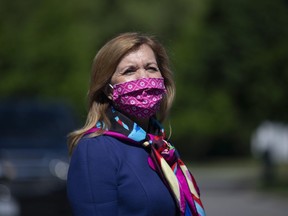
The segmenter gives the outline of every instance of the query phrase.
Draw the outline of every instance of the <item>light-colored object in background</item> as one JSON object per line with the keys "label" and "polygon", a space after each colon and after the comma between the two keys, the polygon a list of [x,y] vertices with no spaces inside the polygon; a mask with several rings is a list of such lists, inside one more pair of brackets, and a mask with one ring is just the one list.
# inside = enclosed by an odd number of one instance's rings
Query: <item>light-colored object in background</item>
{"label": "light-colored object in background", "polygon": [[274,163],[288,163],[288,126],[282,123],[271,122],[269,121],[265,121],[258,127],[252,136],[251,141],[251,150],[254,156],[258,157],[262,157],[265,152],[269,152],[271,159]]}

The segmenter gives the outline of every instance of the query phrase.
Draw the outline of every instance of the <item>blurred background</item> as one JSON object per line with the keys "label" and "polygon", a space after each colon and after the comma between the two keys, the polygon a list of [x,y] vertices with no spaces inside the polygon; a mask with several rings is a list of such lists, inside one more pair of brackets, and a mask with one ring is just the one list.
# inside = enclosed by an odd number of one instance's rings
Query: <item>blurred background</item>
{"label": "blurred background", "polygon": [[177,89],[176,99],[167,126],[172,125],[172,141],[177,147],[184,160],[189,163],[202,191],[202,197],[208,215],[287,215],[288,191],[288,97],[288,0],[265,1],[261,0],[178,0],[139,1],[127,0],[93,0],[71,1],[0,0],[0,6],[0,134],[0,215],[7,216],[60,215],[71,215],[65,192],[66,177],[69,161],[66,145],[66,134],[84,123],[86,116],[86,97],[92,60],[100,47],[108,40],[121,32],[138,31],[155,35],[166,47],[171,59],[171,66],[174,72]]}

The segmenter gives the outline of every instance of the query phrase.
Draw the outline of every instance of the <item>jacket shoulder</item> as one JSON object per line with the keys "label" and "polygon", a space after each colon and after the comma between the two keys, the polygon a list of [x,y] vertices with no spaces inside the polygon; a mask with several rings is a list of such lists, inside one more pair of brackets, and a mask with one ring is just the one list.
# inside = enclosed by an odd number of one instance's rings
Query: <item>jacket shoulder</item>
{"label": "jacket shoulder", "polygon": [[72,158],[75,155],[84,155],[88,156],[90,155],[94,155],[94,157],[98,155],[106,155],[107,157],[107,154],[111,153],[111,149],[113,149],[113,147],[115,140],[114,140],[109,137],[102,135],[98,135],[100,136],[92,137],[84,137],[80,139],[72,154]]}

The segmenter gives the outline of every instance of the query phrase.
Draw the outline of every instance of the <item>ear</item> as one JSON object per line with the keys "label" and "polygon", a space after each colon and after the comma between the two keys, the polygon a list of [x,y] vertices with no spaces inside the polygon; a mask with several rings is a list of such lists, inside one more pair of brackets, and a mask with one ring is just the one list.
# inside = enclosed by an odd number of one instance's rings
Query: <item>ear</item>
{"label": "ear", "polygon": [[107,84],[104,88],[104,93],[111,101],[113,98],[113,86],[111,84]]}

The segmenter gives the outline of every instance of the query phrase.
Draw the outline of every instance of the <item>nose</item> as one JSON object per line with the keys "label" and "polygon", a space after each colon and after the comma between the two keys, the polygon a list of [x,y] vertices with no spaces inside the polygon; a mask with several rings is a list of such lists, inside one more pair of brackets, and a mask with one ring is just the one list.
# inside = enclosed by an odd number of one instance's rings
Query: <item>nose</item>
{"label": "nose", "polygon": [[138,70],[137,73],[137,79],[148,78],[150,77],[150,75],[148,71],[142,68]]}

